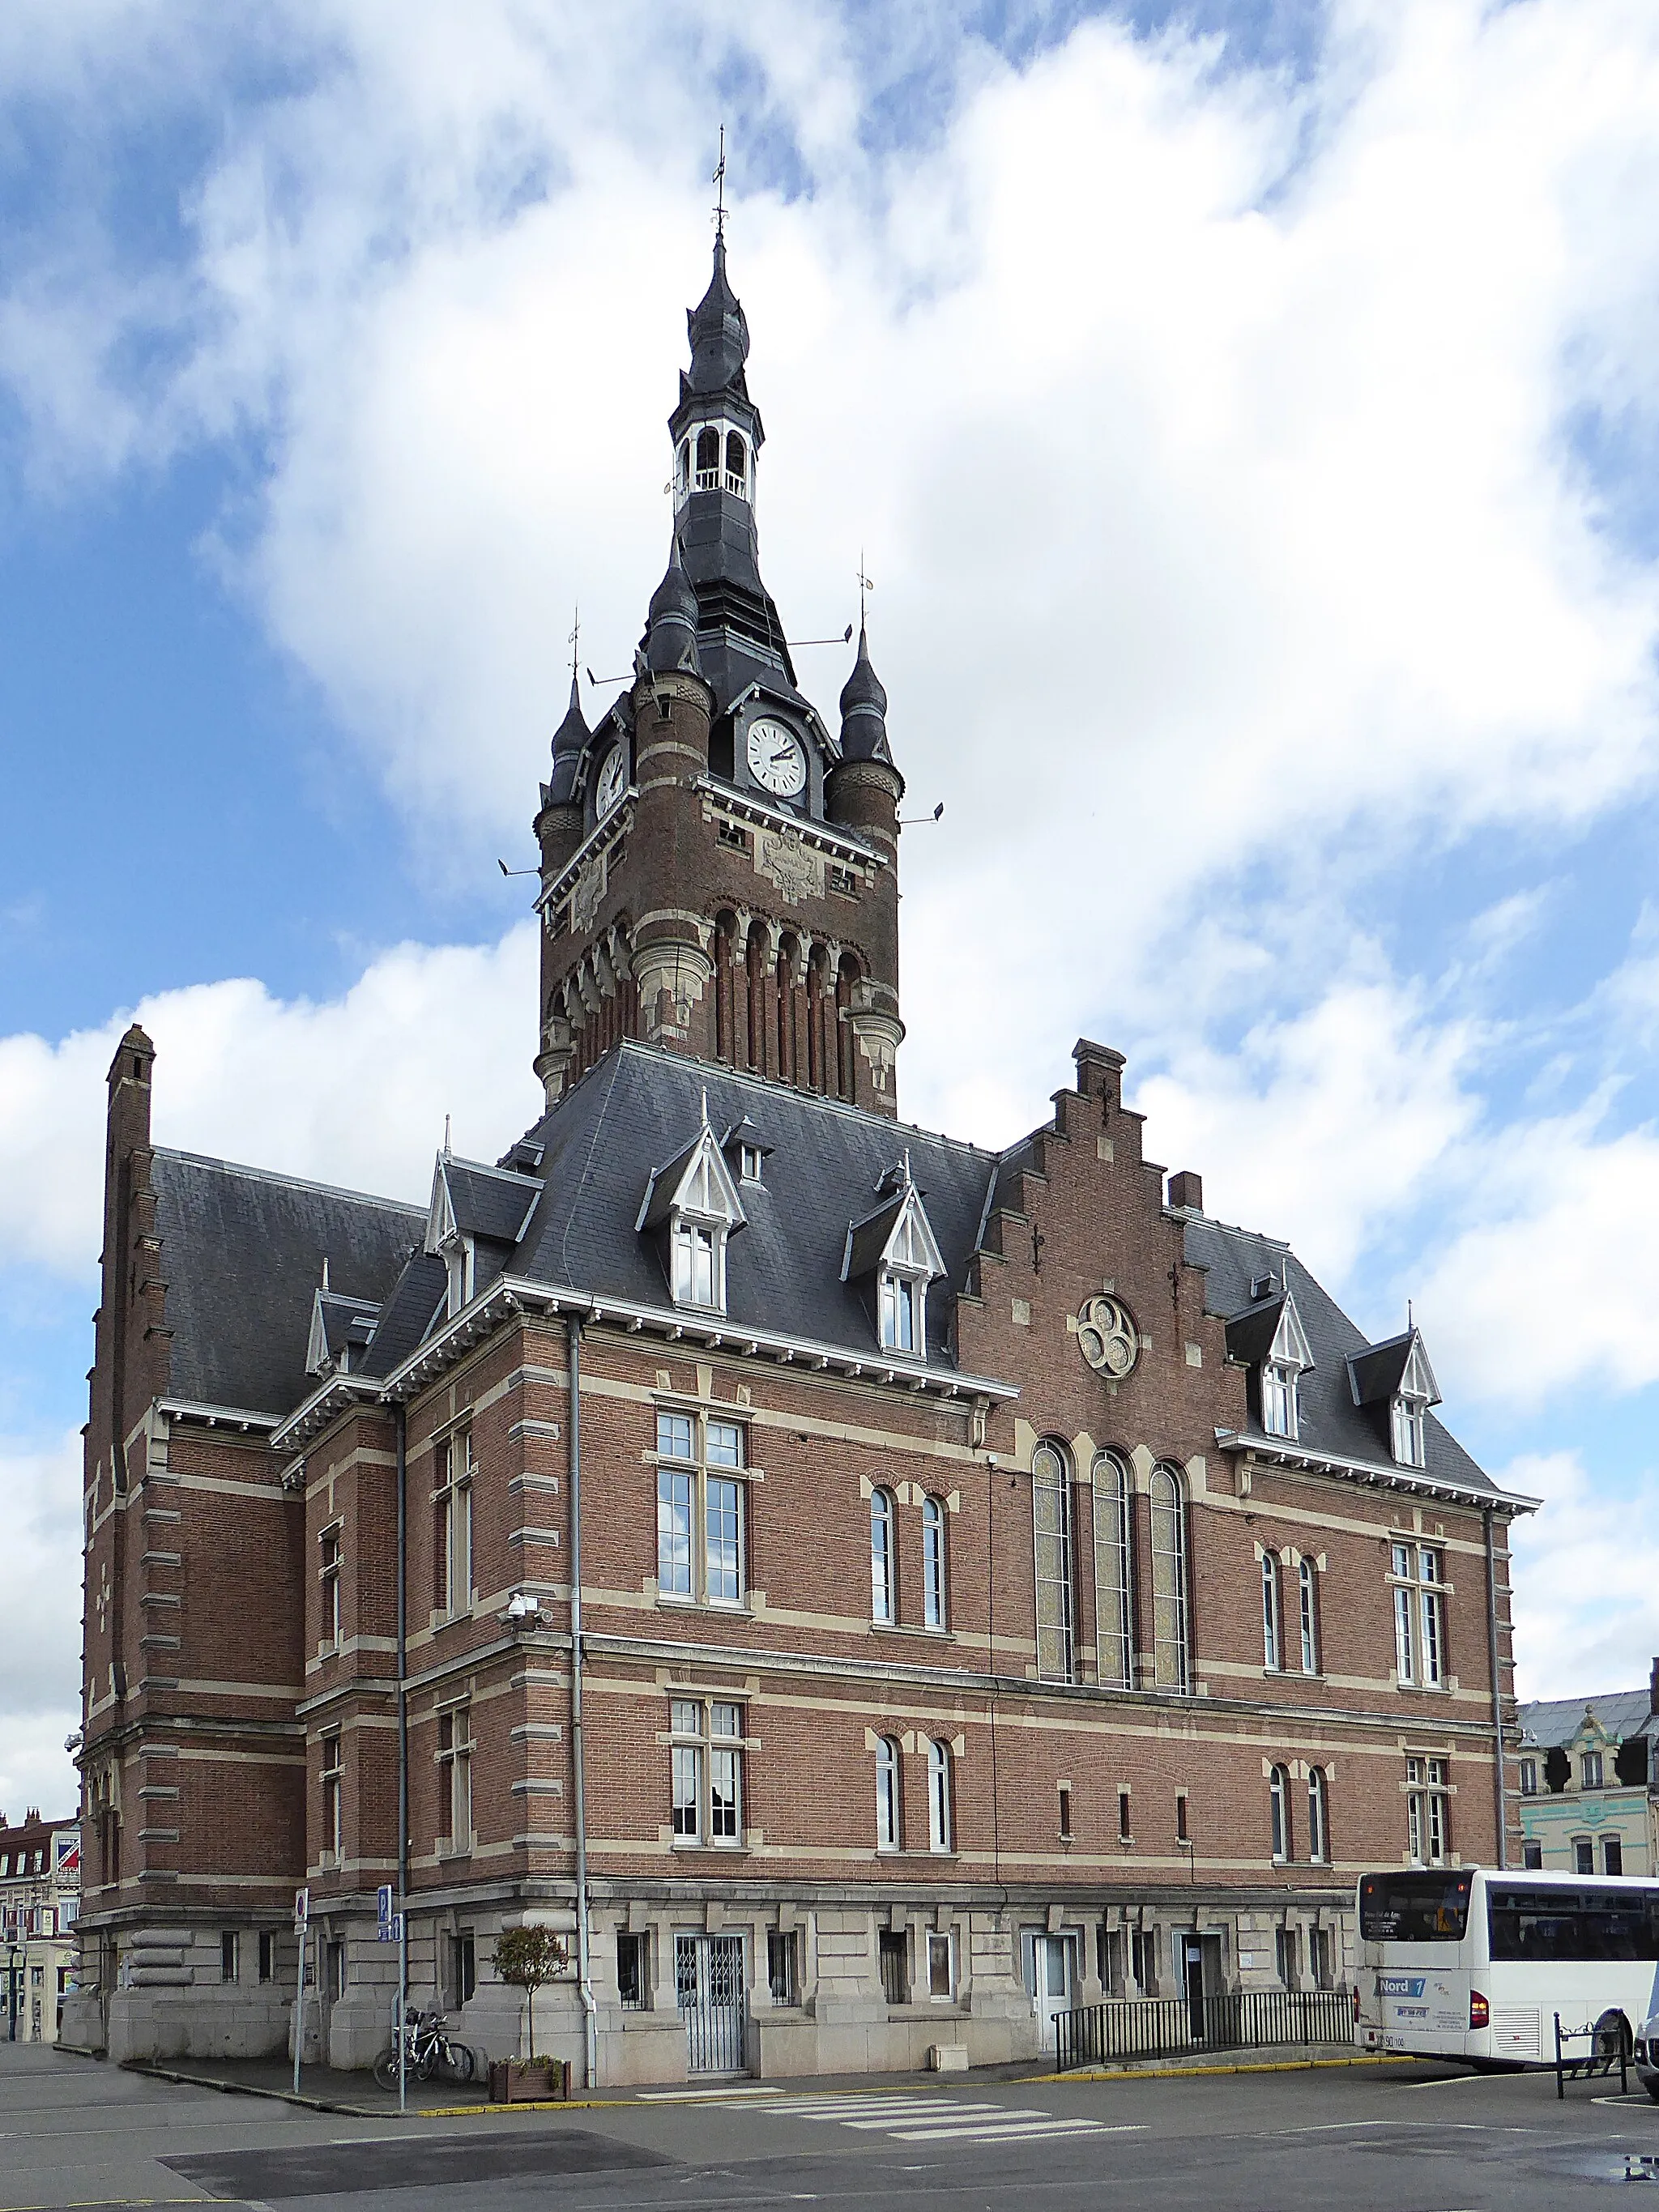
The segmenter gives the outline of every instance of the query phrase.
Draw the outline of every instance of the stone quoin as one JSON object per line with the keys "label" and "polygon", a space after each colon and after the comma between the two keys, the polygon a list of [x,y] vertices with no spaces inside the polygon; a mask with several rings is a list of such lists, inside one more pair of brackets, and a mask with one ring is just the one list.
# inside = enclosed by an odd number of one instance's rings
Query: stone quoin
{"label": "stone quoin", "polygon": [[[868,638],[861,629],[833,726],[805,696],[759,566],[755,504],[763,435],[722,239],[671,421],[673,532],[628,684],[591,726],[574,683],[539,799],[540,1003],[526,1015],[546,1110],[492,1163],[438,1154],[429,1194],[397,1202],[165,1148],[165,1065],[135,1027],[110,1066],[102,1288],[87,1434],[82,1909],[64,2039],[127,2057],[279,2051],[293,2033],[295,1890],[311,1892],[307,2055],[363,2066],[386,2045],[398,1954],[377,1938],[376,1889],[406,1883],[412,1992],[489,2057],[522,2050],[523,2002],[489,1967],[502,1929],[545,1923],[568,1940],[573,1970],[537,1998],[537,2039],[580,2083],[916,2066],[936,2045],[982,2063],[1036,2055],[1058,2009],[1107,1996],[1344,1986],[1354,1961],[1353,1878],[1366,1865],[1518,1861],[1507,1532],[1517,1510],[1445,1430],[1421,1333],[1369,1343],[1285,1243],[1206,1215],[1200,1176],[1147,1160],[1118,1052],[1080,1041],[1044,1126],[996,1152],[899,1121],[898,771]],[[406,1732],[407,1826],[399,1854],[400,1723]]]}

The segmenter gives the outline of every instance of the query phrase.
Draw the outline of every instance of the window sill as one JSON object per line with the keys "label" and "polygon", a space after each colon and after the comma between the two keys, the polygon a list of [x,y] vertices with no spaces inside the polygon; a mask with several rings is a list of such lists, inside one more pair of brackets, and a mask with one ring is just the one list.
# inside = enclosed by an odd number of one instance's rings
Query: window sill
{"label": "window sill", "polygon": [[691,1838],[674,1838],[669,1848],[676,1853],[706,1853],[723,1856],[739,1856],[748,1855],[750,1847],[745,1840],[716,1842]]}
{"label": "window sill", "polygon": [[891,1635],[927,1640],[937,1643],[955,1643],[954,1632],[947,1627],[931,1627],[884,1620],[872,1620],[870,1626],[872,1634]]}
{"label": "window sill", "polygon": [[731,1618],[754,1618],[753,1607],[746,1599],[738,1601],[706,1599],[690,1595],[659,1591],[655,1602],[659,1608],[689,1612],[714,1613]]}
{"label": "window sill", "polygon": [[435,1855],[441,1863],[466,1859],[471,1857],[475,1838],[469,1838],[457,1841],[447,1838],[439,1839],[435,1846]]}

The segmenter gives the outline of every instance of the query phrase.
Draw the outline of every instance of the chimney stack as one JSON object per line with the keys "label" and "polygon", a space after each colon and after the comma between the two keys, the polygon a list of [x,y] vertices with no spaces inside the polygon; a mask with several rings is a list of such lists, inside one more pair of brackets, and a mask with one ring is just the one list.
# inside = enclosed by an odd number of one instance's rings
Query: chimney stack
{"label": "chimney stack", "polygon": [[1656,1656],[1651,1662],[1650,1689],[1650,1714],[1659,1715],[1659,1656]]}
{"label": "chimney stack", "polygon": [[1202,1178],[1196,1171],[1182,1170],[1170,1176],[1169,1185],[1169,1205],[1174,1210],[1187,1210],[1201,1214],[1203,1211]]}

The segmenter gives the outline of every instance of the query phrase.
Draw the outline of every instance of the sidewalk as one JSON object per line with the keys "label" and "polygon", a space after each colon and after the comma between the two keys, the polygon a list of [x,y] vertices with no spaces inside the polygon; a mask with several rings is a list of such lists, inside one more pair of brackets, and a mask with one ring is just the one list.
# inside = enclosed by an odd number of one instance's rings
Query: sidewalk
{"label": "sidewalk", "polygon": [[[1138,2059],[1058,2073],[1042,2070],[1041,2060],[976,2068],[967,2075],[915,2072],[855,2075],[784,2077],[766,2085],[782,2094],[867,2094],[873,2091],[930,2088],[944,2093],[971,2085],[1092,2082],[1169,2075],[1269,2073],[1400,2063],[1398,2054],[1367,2054],[1343,2043]],[[398,2094],[380,2091],[371,2074],[309,2065],[302,2070],[301,2092],[295,2097],[290,2062],[274,2058],[261,2060],[182,2060],[167,2063],[129,2062],[129,2070],[179,2084],[288,2101],[322,2112],[378,2120],[398,2116]],[[409,2082],[406,2110],[410,2117],[453,2118],[624,2106],[639,2100],[641,2092],[624,2087],[549,2104],[490,2105],[483,2083]],[[713,2079],[672,2086],[689,2100],[702,2091],[713,2100],[730,2092],[731,2082]]]}

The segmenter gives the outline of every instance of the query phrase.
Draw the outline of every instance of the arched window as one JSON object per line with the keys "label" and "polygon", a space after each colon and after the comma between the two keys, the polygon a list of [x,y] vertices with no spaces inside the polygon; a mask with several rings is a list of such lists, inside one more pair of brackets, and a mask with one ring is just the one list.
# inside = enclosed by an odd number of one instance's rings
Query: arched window
{"label": "arched window", "polygon": [[1261,1561],[1264,1664],[1267,1668],[1277,1671],[1281,1664],[1279,1563],[1272,1553],[1264,1553]]}
{"label": "arched window", "polygon": [[690,448],[689,440],[682,440],[678,447],[676,459],[676,488],[678,499],[684,500],[690,489]]}
{"label": "arched window", "polygon": [[1317,1618],[1317,1599],[1315,1562],[1304,1558],[1300,1563],[1298,1571],[1300,1623],[1301,1663],[1304,1674],[1314,1675],[1319,1672]]}
{"label": "arched window", "polygon": [[871,1503],[871,1555],[872,1620],[891,1624],[896,1619],[896,1589],[894,1501],[890,1492],[879,1487],[872,1492]]}
{"label": "arched window", "polygon": [[1070,1466],[1061,1446],[1046,1440],[1035,1452],[1032,1463],[1037,1662],[1040,1680],[1072,1682],[1075,1668],[1072,1550],[1072,1512]]}
{"label": "arched window", "polygon": [[929,1495],[923,1503],[924,1626],[932,1629],[943,1629],[947,1626],[945,1525],[944,1505],[939,1498]]}
{"label": "arched window", "polygon": [[1286,1862],[1292,1856],[1290,1822],[1289,1775],[1284,1765],[1275,1765],[1271,1769],[1269,1784],[1272,1855],[1274,1862]]}
{"label": "arched window", "polygon": [[718,489],[720,458],[720,436],[718,429],[708,426],[699,432],[696,445],[696,489],[700,490]]}
{"label": "arched window", "polygon": [[1184,1486],[1179,1472],[1165,1464],[1154,1468],[1151,1481],[1151,1506],[1153,1610],[1154,1686],[1184,1692],[1189,1689],[1188,1563]]}
{"label": "arched window", "polygon": [[876,1792],[877,1843],[878,1850],[896,1850],[902,1848],[901,1748],[896,1738],[884,1736],[878,1739],[877,1749]]}
{"label": "arched window", "polygon": [[936,1739],[929,1743],[928,1759],[929,1846],[933,1852],[950,1852],[953,1847],[951,1763],[950,1746]]}
{"label": "arched window", "polygon": [[746,498],[748,491],[747,453],[744,439],[734,430],[727,434],[726,443],[726,488],[727,491]]}
{"label": "arched window", "polygon": [[1102,1452],[1095,1461],[1092,1474],[1096,1595],[1097,1675],[1100,1683],[1128,1688],[1133,1683],[1133,1578],[1131,1535],[1131,1486],[1127,1465],[1112,1452]]}
{"label": "arched window", "polygon": [[1310,1861],[1323,1863],[1329,1858],[1328,1782],[1324,1770],[1316,1766],[1310,1769],[1308,1788],[1308,1855]]}

